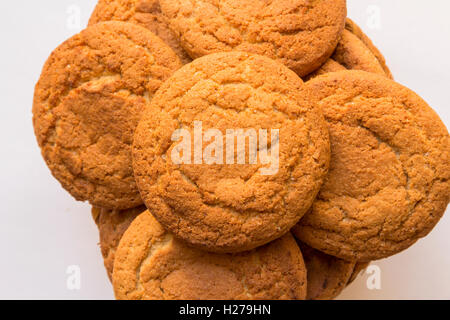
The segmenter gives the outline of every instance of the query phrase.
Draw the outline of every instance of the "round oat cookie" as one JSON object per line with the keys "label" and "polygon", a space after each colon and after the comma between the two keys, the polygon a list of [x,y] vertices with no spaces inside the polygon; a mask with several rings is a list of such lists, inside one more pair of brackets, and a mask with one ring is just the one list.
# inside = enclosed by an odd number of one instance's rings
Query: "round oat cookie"
{"label": "round oat cookie", "polygon": [[276,0],[272,1],[258,0],[226,0],[222,1],[204,0],[160,0],[162,11],[168,19],[170,28],[180,37],[182,45],[192,58],[196,58],[216,52],[231,51],[243,51],[263,55],[279,61],[295,71],[301,76],[307,75],[318,68],[330,57],[336,46],[345,24],[346,12],[346,0],[317,0],[305,2],[304,0]]}
{"label": "round oat cookie", "polygon": [[403,86],[382,76],[360,71],[342,71],[321,76],[310,81],[307,86],[315,97],[315,101],[323,110],[329,126],[332,153],[330,171],[312,209],[293,230],[297,238],[316,249],[345,260],[366,261],[381,259],[404,250],[429,233],[445,212],[450,197],[450,141],[447,129],[435,112],[415,93]]}
{"label": "round oat cookie", "polygon": [[307,272],[307,300],[331,300],[337,297],[346,287],[354,271],[356,263],[354,262],[348,262],[323,253],[312,248],[303,243],[297,242],[303,255]]}
{"label": "round oat cookie", "polygon": [[44,158],[52,173],[67,191],[78,200],[84,201],[88,200],[92,205],[106,208],[123,209],[136,207],[142,203],[133,175],[131,160],[131,147],[134,131],[138,123],[142,111],[148,104],[157,89],[181,64],[175,53],[158,38],[145,28],[130,23],[116,22],[107,22],[92,26],[65,42],[55,50],[47,61],[35,90],[33,109],[33,120],[36,136]]}
{"label": "round oat cookie", "polygon": [[124,234],[116,254],[113,277],[113,283],[116,299],[121,300],[259,300],[304,300],[306,295],[306,271],[301,252],[291,233],[267,245],[251,251],[237,254],[221,254],[209,253],[195,249],[176,239],[163,228],[148,211],[138,217]]}
{"label": "round oat cookie", "polygon": [[104,263],[109,279],[112,280],[112,275],[116,251],[123,235],[135,218],[148,209],[144,205],[136,208],[124,210],[115,210],[93,207],[92,210],[92,214],[99,230],[100,244],[102,255],[104,259]]}
{"label": "round oat cookie", "polygon": [[355,22],[348,18],[347,17],[345,25],[345,29],[349,30],[353,34],[359,38],[371,52],[372,52],[379,62],[388,78],[393,79],[393,76],[386,62],[385,58],[378,48],[374,44],[372,41],[362,30]]}
{"label": "round oat cookie", "polygon": [[[250,250],[267,243],[287,233],[309,209],[321,186],[329,165],[329,139],[325,121],[320,110],[310,102],[302,81],[296,74],[284,66],[266,57],[239,52],[213,54],[200,58],[182,68],[162,86],[155,96],[136,130],[133,148],[133,163],[136,180],[144,201],[160,223],[172,233],[193,245],[208,251],[227,253]],[[194,144],[195,131],[199,137],[204,136],[204,142]],[[239,129],[241,143],[246,149],[237,148]],[[249,153],[255,154],[255,158],[250,159]],[[179,128],[184,130],[182,137]]]}
{"label": "round oat cookie", "polygon": [[178,39],[174,33],[168,26],[168,21],[162,13],[160,7],[159,0],[99,0],[95,9],[91,16],[89,23],[91,25],[106,21],[121,21],[135,23],[140,25],[148,29],[161,38],[179,57],[183,64],[191,62],[192,60],[183,48],[182,48]]}

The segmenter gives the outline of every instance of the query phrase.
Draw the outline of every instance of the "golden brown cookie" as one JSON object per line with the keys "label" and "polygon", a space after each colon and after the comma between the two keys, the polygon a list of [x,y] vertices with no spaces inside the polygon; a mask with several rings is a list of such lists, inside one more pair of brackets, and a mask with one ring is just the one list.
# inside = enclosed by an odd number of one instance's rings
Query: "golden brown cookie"
{"label": "golden brown cookie", "polygon": [[374,44],[372,41],[362,30],[355,22],[348,18],[346,20],[345,29],[349,30],[352,33],[360,39],[366,46],[375,56],[385,72],[389,79],[393,79],[393,76],[387,64],[384,56]]}
{"label": "golden brown cookie", "polygon": [[[182,68],[162,86],[152,101],[151,107],[145,112],[136,132],[133,147],[133,163],[135,175],[143,200],[161,224],[178,237],[207,251],[226,253],[250,250],[278,238],[288,232],[309,209],[325,177],[329,163],[329,141],[325,123],[320,110],[308,100],[308,94],[301,79],[285,66],[265,57],[241,52],[230,52],[210,55],[198,59]],[[173,156],[180,154],[181,139],[176,142],[175,134],[179,129],[183,129],[191,138],[187,138],[190,151],[185,149],[186,159],[181,161]],[[200,134],[214,133],[213,139],[207,139],[197,148],[193,146],[194,128],[199,122],[201,127]],[[230,130],[240,131],[245,143],[244,153],[238,150],[235,136],[228,134]],[[250,140],[252,130],[257,161],[249,162]],[[219,141],[222,146],[222,152],[214,153],[212,149],[220,150]],[[211,159],[210,154],[216,154],[216,158]],[[238,164],[238,158],[245,160]],[[269,160],[266,164],[261,159]]]}
{"label": "golden brown cookie", "polygon": [[165,231],[152,215],[147,211],[138,217],[124,234],[116,254],[113,277],[114,290],[117,300],[208,300],[289,299],[304,299],[306,295],[306,271],[301,253],[293,237],[289,234],[265,246],[252,251],[238,254],[213,254],[191,248]]}
{"label": "golden brown cookie", "polygon": [[161,38],[179,57],[183,64],[193,61],[181,46],[179,41],[175,34],[169,29],[167,20],[160,10],[159,0],[99,0],[97,5],[89,21],[89,26],[104,21],[121,21],[135,23],[140,25],[148,29]]}
{"label": "golden brown cookie", "polygon": [[354,34],[346,29],[342,33],[341,38],[332,57],[335,61],[339,63],[349,70],[360,70],[386,76],[385,71],[377,58],[367,46]]}
{"label": "golden brown cookie", "polygon": [[112,210],[93,207],[92,210],[92,214],[99,230],[100,244],[102,255],[104,259],[104,263],[109,279],[112,280],[112,275],[116,251],[119,245],[120,240],[134,219],[142,213],[147,210],[145,206],[141,206],[136,208],[121,211],[119,210]]}
{"label": "golden brown cookie", "polygon": [[384,58],[380,51],[375,47],[373,43],[354,22],[347,18],[346,23],[346,31],[344,31],[332,58],[328,59],[327,62],[314,72],[305,77],[304,80],[307,81],[317,76],[331,72],[334,72],[346,70],[358,70],[376,73],[376,74],[385,75],[392,80],[392,74],[387,66]]}
{"label": "golden brown cookie", "polygon": [[317,0],[313,1],[295,0],[277,0],[273,1],[257,0],[227,0],[223,1],[205,0],[160,0],[162,10],[168,19],[171,29],[180,37],[182,46],[194,59],[211,53],[236,50],[259,54],[275,59],[292,69],[301,76],[307,75],[318,68],[329,58],[336,46],[345,24],[346,12],[346,0]]}
{"label": "golden brown cookie", "polygon": [[404,250],[429,233],[442,216],[449,201],[450,189],[450,141],[447,129],[435,112],[415,93],[401,85],[384,77],[361,71],[342,71],[321,76],[310,81],[307,86],[315,97],[315,101],[323,110],[329,126],[332,153],[330,171],[312,209],[293,230],[297,238],[316,249],[345,260],[367,261],[385,258]]}
{"label": "golden brown cookie", "polygon": [[298,242],[303,255],[307,272],[307,300],[331,300],[337,297],[346,287],[354,271],[356,263],[354,262],[348,262],[323,253],[312,248],[303,243]]}
{"label": "golden brown cookie", "polygon": [[109,208],[124,209],[136,207],[142,203],[133,175],[131,161],[131,147],[134,131],[140,118],[142,110],[146,107],[157,89],[181,64],[175,53],[158,38],[146,29],[135,24],[120,22],[107,22],[92,26],[65,42],[55,50],[47,61],[35,90],[33,110],[33,120],[35,132],[44,158],[52,173],[65,189],[71,193],[77,200],[88,201],[95,206]]}

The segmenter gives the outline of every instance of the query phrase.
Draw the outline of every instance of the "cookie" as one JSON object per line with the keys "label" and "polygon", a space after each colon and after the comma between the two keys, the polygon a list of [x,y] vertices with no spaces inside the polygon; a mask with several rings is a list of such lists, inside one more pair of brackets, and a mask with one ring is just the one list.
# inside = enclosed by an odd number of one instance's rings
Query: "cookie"
{"label": "cookie", "polygon": [[148,29],[162,39],[178,56],[183,64],[193,61],[181,46],[179,41],[175,34],[169,29],[167,20],[161,11],[160,7],[159,0],[99,0],[97,5],[89,21],[89,25],[93,25],[105,21],[119,21],[135,23],[140,25]]}
{"label": "cookie", "polygon": [[307,85],[316,102],[323,110],[329,126],[332,153],[330,171],[312,209],[293,230],[297,238],[314,248],[345,260],[368,261],[385,258],[404,250],[429,233],[444,214],[450,196],[450,143],[447,129],[435,112],[416,94],[400,84],[381,76],[360,71],[342,71],[321,76],[310,81]]}
{"label": "cookie", "polygon": [[318,68],[330,57],[336,46],[345,24],[346,12],[346,0],[319,0],[306,2],[302,0],[277,0],[273,1],[255,0],[227,0],[223,1],[201,0],[160,0],[162,11],[168,19],[170,28],[179,36],[182,45],[192,58],[196,58],[213,53],[228,51],[243,51],[263,55],[279,61],[295,71],[301,76],[307,75]]}
{"label": "cookie", "polygon": [[355,264],[355,267],[349,280],[347,284],[347,286],[354,282],[357,278],[370,264],[370,262],[359,262]]}
{"label": "cookie", "polygon": [[36,136],[44,158],[52,173],[67,191],[79,201],[88,201],[95,206],[116,209],[126,209],[136,207],[142,203],[133,175],[131,160],[131,147],[134,131],[140,118],[142,110],[146,107],[157,89],[181,64],[175,53],[158,38],[146,29],[135,24],[120,22],[105,22],[90,27],[65,42],[55,50],[47,61],[35,89],[33,109],[33,122]]}
{"label": "cookie", "polygon": [[384,56],[374,44],[372,41],[362,30],[355,22],[348,18],[346,20],[345,29],[349,30],[353,34],[358,37],[375,56],[382,67],[384,71],[388,78],[393,79],[393,76],[387,64]]}
{"label": "cookie", "polygon": [[329,60],[318,69],[312,73],[302,78],[306,81],[308,81],[318,76],[332,72],[344,71],[347,70],[346,68],[339,63],[334,60],[330,58]]}
{"label": "cookie", "polygon": [[342,33],[341,38],[332,57],[335,61],[339,63],[349,70],[360,70],[386,76],[387,75],[385,71],[377,58],[367,46],[356,35],[345,29]]}
{"label": "cookie", "polygon": [[116,254],[113,277],[114,294],[118,300],[245,300],[304,299],[306,294],[306,272],[301,252],[291,234],[285,236],[265,246],[252,251],[238,254],[215,254],[193,249],[164,230],[164,229],[148,211],[138,217],[124,234]]}
{"label": "cookie", "polygon": [[337,297],[346,287],[354,271],[356,263],[354,262],[348,262],[325,254],[310,247],[303,243],[299,242],[299,245],[304,258],[305,264],[307,271],[307,300],[331,300]]}
{"label": "cookie", "polygon": [[346,23],[346,30],[344,31],[335,51],[331,58],[327,60],[327,62],[318,69],[304,78],[305,82],[317,76],[331,72],[334,72],[346,70],[358,70],[365,71],[387,76],[388,78],[393,79],[392,74],[386,64],[385,59],[379,50],[374,45],[371,41],[354,22],[347,18]]}
{"label": "cookie", "polygon": [[[222,253],[231,253],[250,250],[276,239],[288,232],[309,209],[325,177],[329,163],[329,139],[326,124],[320,110],[310,102],[302,80],[293,72],[284,66],[266,57],[240,52],[228,52],[214,54],[200,58],[182,68],[163,84],[142,118],[136,131],[133,147],[133,162],[135,177],[145,204],[163,226],[178,237],[204,250]],[[243,148],[237,147],[239,139]],[[180,129],[184,132],[181,140]]]}
{"label": "cookie", "polygon": [[142,206],[135,208],[121,211],[119,210],[112,210],[93,207],[92,210],[92,214],[99,230],[100,244],[102,254],[109,279],[112,280],[112,275],[116,251],[119,245],[119,243],[123,235],[135,218],[146,210],[146,206]]}

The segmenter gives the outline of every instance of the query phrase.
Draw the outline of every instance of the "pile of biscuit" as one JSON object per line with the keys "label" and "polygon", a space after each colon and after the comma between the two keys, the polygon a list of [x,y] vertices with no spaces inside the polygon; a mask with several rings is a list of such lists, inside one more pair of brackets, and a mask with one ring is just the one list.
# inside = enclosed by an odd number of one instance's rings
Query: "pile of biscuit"
{"label": "pile of biscuit", "polygon": [[[36,85],[33,109],[35,133],[45,161],[56,179],[77,200],[90,202],[100,233],[101,251],[117,299],[334,299],[373,260],[386,258],[406,249],[432,230],[446,210],[450,192],[450,145],[448,131],[436,113],[417,94],[394,81],[382,55],[356,24],[347,18],[346,0],[100,0],[86,29],[63,43],[51,54]],[[228,131],[246,133],[239,148],[234,136],[225,135]],[[259,133],[257,153],[251,153],[252,133]]]}

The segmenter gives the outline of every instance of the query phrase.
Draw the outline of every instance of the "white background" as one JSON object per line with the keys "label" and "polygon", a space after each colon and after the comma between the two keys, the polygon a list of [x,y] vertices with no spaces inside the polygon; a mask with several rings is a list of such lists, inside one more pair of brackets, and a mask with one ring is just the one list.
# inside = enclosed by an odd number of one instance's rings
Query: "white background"
{"label": "white background", "polygon": [[[107,279],[98,245],[98,234],[91,217],[89,205],[75,202],[50,174],[42,159],[33,134],[31,109],[34,86],[44,63],[51,51],[67,38],[81,30],[87,23],[90,14],[95,5],[95,0],[17,0],[13,1],[0,1],[0,30],[1,34],[0,69],[1,116],[0,121],[1,179],[0,206],[0,299],[113,299],[112,289]],[[437,111],[447,126],[450,127],[449,93],[450,89],[450,18],[450,1],[446,0],[348,0],[349,14],[366,32],[384,53],[397,81],[415,90]],[[433,232],[410,249],[394,257],[374,263],[381,268],[381,290],[369,290],[366,285],[367,275],[361,277],[340,297],[347,299],[450,299],[450,215],[448,212]],[[81,289],[72,291],[67,288],[67,268],[72,265],[80,266],[81,273]],[[74,27],[70,19],[73,7],[81,10],[81,25]],[[377,26],[377,10],[380,18]]]}

